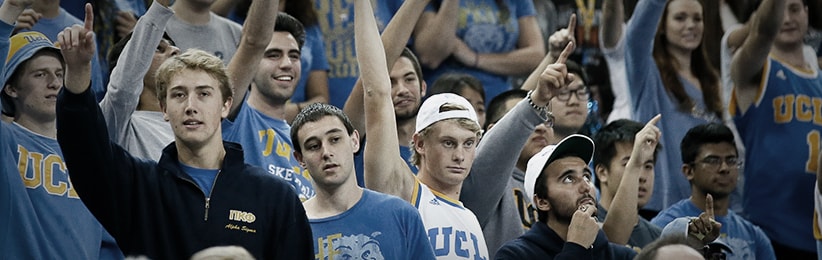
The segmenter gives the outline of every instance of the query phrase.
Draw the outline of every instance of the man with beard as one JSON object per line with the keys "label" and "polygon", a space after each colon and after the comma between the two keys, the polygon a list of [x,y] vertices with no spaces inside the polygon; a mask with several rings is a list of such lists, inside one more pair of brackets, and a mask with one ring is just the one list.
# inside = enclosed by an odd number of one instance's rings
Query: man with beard
{"label": "man with beard", "polygon": [[[536,220],[536,212],[531,203],[531,199],[523,195],[523,179],[528,159],[549,144],[555,144],[553,125],[560,120],[568,135],[579,130],[585,121],[586,110],[582,110],[583,117],[569,116],[561,111],[576,110],[581,102],[587,102],[587,97],[583,99],[578,98],[586,91],[580,67],[566,64],[567,58],[573,51],[574,46],[566,28],[551,36],[552,42],[560,41],[565,44],[564,49],[553,49],[545,59],[544,65],[536,69],[524,86],[534,91],[510,90],[494,98],[489,107],[489,122],[486,128],[487,133],[477,149],[477,157],[472,166],[472,170],[463,183],[461,198],[466,207],[474,211],[487,238],[487,244],[491,255],[505,243],[522,235]],[[574,117],[560,119],[549,116],[549,111],[560,117]],[[573,29],[575,19],[571,18],[569,29]],[[568,102],[560,102],[556,100],[565,100]]]}
{"label": "man with beard", "polygon": [[683,139],[680,147],[683,161],[682,171],[691,184],[691,197],[678,202],[660,212],[651,222],[659,227],[663,227],[678,217],[697,216],[706,210],[706,199],[709,195],[713,197],[713,209],[715,213],[715,219],[721,224],[720,235],[731,248],[733,252],[728,254],[728,259],[776,259],[769,239],[761,229],[730,210],[730,195],[736,185],[742,161],[738,156],[733,134],[727,126],[717,123],[710,123],[697,126],[689,130]]}
{"label": "man with beard", "polygon": [[[301,70],[300,61],[300,51],[305,39],[305,33],[302,24],[292,16],[279,12],[273,34],[261,58],[255,62],[259,63],[245,101],[241,101],[241,105],[232,107],[232,111],[227,119],[223,121],[223,138],[228,141],[240,143],[246,152],[245,161],[250,164],[261,167],[270,173],[286,180],[295,188],[302,202],[314,196],[315,192],[307,172],[304,172],[292,154],[292,141],[290,137],[290,127],[285,119],[285,108],[296,87]],[[234,86],[238,92],[248,90],[245,84]],[[237,76],[236,71],[229,68],[231,75]],[[244,96],[235,94],[238,100]]]}
{"label": "man with beard", "polygon": [[[594,143],[590,138],[575,134],[564,139],[557,144],[546,147],[529,160],[525,178],[525,193],[532,198],[538,211],[538,222],[534,223],[529,231],[520,237],[505,244],[496,254],[496,259],[552,259],[556,258],[579,259],[632,259],[636,252],[627,247],[610,243],[596,221],[596,202],[594,188],[591,179],[592,173],[588,165],[594,153]],[[653,153],[653,149],[643,149],[644,154]],[[656,142],[648,138],[648,143],[655,146]]]}

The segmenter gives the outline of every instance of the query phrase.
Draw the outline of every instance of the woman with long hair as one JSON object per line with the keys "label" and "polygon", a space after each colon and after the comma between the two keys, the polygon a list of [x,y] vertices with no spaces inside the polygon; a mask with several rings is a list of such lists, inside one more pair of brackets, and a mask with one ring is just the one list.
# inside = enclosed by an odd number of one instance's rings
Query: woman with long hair
{"label": "woman with long hair", "polygon": [[719,90],[720,86],[718,73],[708,58],[703,41],[704,24],[703,19],[703,4],[698,0],[644,0],[639,2],[627,27],[626,36],[626,68],[633,106],[634,120],[647,121],[661,113],[662,118],[658,125],[662,133],[662,151],[656,159],[658,169],[654,184],[657,191],[646,206],[647,210],[657,212],[680,200],[690,197],[690,185],[681,171],[682,164],[691,162],[682,162],[679,145],[687,130],[699,124],[721,121],[723,109]]}

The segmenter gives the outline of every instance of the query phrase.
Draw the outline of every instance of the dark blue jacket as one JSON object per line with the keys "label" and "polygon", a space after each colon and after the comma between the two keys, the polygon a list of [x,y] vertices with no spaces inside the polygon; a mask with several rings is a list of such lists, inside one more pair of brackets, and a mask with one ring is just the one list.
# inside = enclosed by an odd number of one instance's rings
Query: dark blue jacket
{"label": "dark blue jacket", "polygon": [[103,117],[91,91],[76,95],[64,90],[59,95],[57,109],[57,135],[72,182],[85,204],[117,241],[125,255],[142,255],[154,259],[187,259],[196,252],[209,247],[223,245],[242,246],[258,259],[313,259],[312,233],[303,207],[292,187],[279,177],[266,173],[263,169],[244,164],[242,147],[234,143],[224,142],[225,154],[221,170],[216,179],[209,200],[188,174],[182,171],[179,164],[175,142],[166,147],[159,162],[137,159],[110,140]]}
{"label": "dark blue jacket", "polygon": [[593,249],[588,249],[584,248],[578,244],[570,242],[566,242],[543,222],[535,222],[532,226],[530,230],[518,238],[508,242],[496,252],[496,259],[575,259],[596,259],[600,260],[613,259],[625,259],[629,260],[634,258],[636,252],[627,247],[608,242],[604,232],[600,230],[593,244]]}

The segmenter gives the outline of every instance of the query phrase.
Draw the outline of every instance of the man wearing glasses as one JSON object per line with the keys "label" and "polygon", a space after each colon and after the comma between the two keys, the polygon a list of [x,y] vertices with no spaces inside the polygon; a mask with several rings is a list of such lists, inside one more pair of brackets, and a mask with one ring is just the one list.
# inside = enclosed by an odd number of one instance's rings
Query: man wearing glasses
{"label": "man wearing glasses", "polygon": [[651,220],[652,224],[662,227],[679,217],[698,216],[706,210],[707,195],[712,195],[715,218],[721,225],[720,236],[731,248],[733,252],[727,255],[727,259],[776,259],[770,240],[760,228],[729,210],[730,202],[729,196],[736,186],[740,168],[743,164],[742,160],[738,158],[738,153],[731,130],[723,124],[715,123],[709,123],[696,126],[688,131],[682,141],[680,146],[683,164],[682,169],[683,173],[691,184],[691,194],[690,198],[682,200],[663,210]]}

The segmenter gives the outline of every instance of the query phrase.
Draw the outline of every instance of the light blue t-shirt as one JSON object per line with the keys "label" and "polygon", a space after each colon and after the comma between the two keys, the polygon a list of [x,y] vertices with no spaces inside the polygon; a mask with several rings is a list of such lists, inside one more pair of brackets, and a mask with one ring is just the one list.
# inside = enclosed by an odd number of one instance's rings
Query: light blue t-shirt
{"label": "light blue t-shirt", "polygon": [[206,198],[210,196],[211,189],[215,180],[217,175],[221,171],[218,169],[205,169],[193,167],[180,163],[182,170],[191,177],[198,186],[203,192]]}
{"label": "light blue t-shirt", "polygon": [[[491,53],[506,53],[516,49],[520,33],[518,20],[527,16],[534,16],[536,11],[532,0],[503,0],[510,13],[509,18],[505,21],[500,21],[500,10],[495,0],[459,0],[460,8],[456,36],[467,44],[472,50],[480,54]],[[435,69],[423,67],[423,74],[427,84],[431,86],[443,73],[466,73],[480,80],[485,91],[485,100],[491,100],[499,94],[512,88],[511,77],[492,73],[477,69],[468,67],[453,58],[448,58]],[[430,4],[425,12],[436,12],[434,5]]]}
{"label": "light blue t-shirt", "polygon": [[[768,236],[757,226],[746,220],[729,209],[727,216],[715,216],[715,220],[722,224],[720,232],[720,238],[732,249],[732,253],[727,254],[727,259],[737,259],[741,260],[752,259],[759,259],[763,260],[776,259],[775,255]],[[693,204],[689,199],[685,199],[674,204],[670,207],[660,212],[656,217],[651,220],[651,223],[661,228],[679,217],[697,217],[703,212]]]}
{"label": "light blue t-shirt", "polygon": [[393,259],[400,260],[435,259],[434,254],[418,212],[414,207],[407,202],[397,197],[364,189],[361,199],[350,209],[336,216],[318,219],[309,219],[313,235],[315,259]]}
{"label": "light blue t-shirt", "polygon": [[[71,182],[61,150],[56,139],[37,134],[15,123],[0,122],[0,191],[0,249],[4,258],[15,259],[120,259],[125,258],[113,238],[102,226],[85,206]],[[0,21],[0,60],[5,60],[9,49],[9,39],[13,26]]]}
{"label": "light blue t-shirt", "polygon": [[248,103],[244,101],[234,122],[225,119],[222,123],[223,140],[238,143],[242,146],[246,163],[263,168],[268,172],[284,179],[292,185],[302,201],[306,200],[314,196],[315,192],[308,171],[302,169],[293,154],[293,146],[290,137],[290,127],[285,120],[272,118],[251,107]]}

